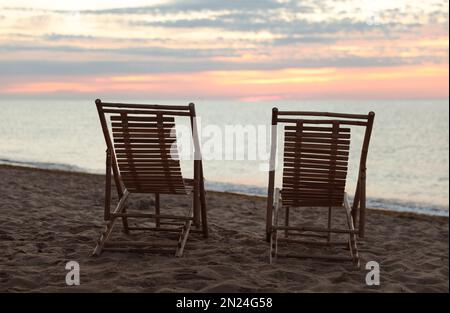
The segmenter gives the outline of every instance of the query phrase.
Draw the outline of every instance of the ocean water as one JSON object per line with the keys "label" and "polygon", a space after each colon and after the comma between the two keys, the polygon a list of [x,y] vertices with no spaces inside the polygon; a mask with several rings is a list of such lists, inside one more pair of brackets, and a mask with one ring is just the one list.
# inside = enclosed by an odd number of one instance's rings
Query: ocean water
{"label": "ocean water", "polygon": [[[215,101],[200,100],[195,102],[199,123],[201,139],[204,145],[204,170],[208,189],[260,195],[265,195],[268,175],[264,166],[267,162],[269,148],[271,109],[275,106],[282,110],[308,110],[353,113],[367,113],[373,110],[376,114],[367,164],[367,194],[370,207],[448,216],[449,206],[449,100],[381,101],[331,101],[261,102]],[[94,173],[104,173],[105,145],[93,100],[0,100],[0,163]],[[347,189],[351,196],[354,192],[363,132],[355,127],[352,131],[352,138]],[[246,137],[226,130],[234,127],[247,127]],[[192,174],[190,163],[184,160],[181,166],[186,177]],[[160,101],[158,103],[186,104],[182,101]],[[281,167],[277,173],[277,186],[281,184]],[[245,156],[243,160],[234,160],[231,155]],[[128,102],[146,103],[147,101],[133,101],[128,98]],[[179,125],[186,125],[181,119]]]}

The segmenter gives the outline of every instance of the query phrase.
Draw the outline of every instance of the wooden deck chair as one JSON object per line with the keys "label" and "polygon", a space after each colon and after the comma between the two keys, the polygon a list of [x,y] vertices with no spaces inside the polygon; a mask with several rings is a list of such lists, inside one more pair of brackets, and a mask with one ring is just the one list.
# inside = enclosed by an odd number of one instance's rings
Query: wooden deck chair
{"label": "wooden deck chair", "polygon": [[[359,268],[359,258],[356,242],[356,234],[363,238],[365,229],[366,189],[366,162],[375,113],[371,112],[367,115],[312,112],[278,111],[275,107],[272,113],[272,136],[268,191],[266,225],[266,238],[270,243],[270,263],[278,254],[278,241],[292,242],[322,246],[331,246],[335,244],[347,245],[350,251],[351,257],[319,255],[284,255],[289,257],[314,258],[351,261]],[[356,191],[352,208],[351,208],[345,190],[350,142],[350,130],[349,126],[358,126],[365,127]],[[296,227],[289,224],[290,209],[296,207],[328,207],[328,227]],[[275,180],[275,165],[277,138],[277,123],[285,123],[285,137],[283,163],[282,189],[274,188]],[[347,220],[347,228],[332,228],[331,221],[332,209],[336,207],[344,208]],[[331,242],[332,233],[349,234],[348,242]],[[279,211],[284,208],[285,216],[284,225],[279,224]],[[309,240],[300,240],[288,238],[290,233],[301,238],[309,238]],[[284,231],[284,238],[278,238],[278,231]],[[323,239],[313,241],[311,237]],[[359,216],[359,227],[357,227],[357,220]]]}
{"label": "wooden deck chair", "polygon": [[[136,251],[145,252],[158,251],[172,247],[176,250],[175,255],[181,257],[190,232],[200,232],[206,238],[208,233],[203,170],[196,121],[195,107],[192,103],[186,106],[105,103],[97,99],[96,104],[106,144],[106,182],[104,212],[104,219],[106,223],[106,228],[102,233],[92,254],[99,255],[103,250],[120,251]],[[179,160],[171,157],[177,155],[175,128],[175,116],[186,117],[190,118],[191,127],[195,152],[193,179],[183,179],[181,172]],[[169,245],[138,241],[112,241],[108,239],[118,218],[122,220],[123,227],[125,234],[134,231],[156,231],[179,232],[179,239],[177,244]],[[192,206],[185,216],[160,214],[160,194],[173,195],[183,195],[192,196]],[[135,213],[127,212],[126,205],[127,197],[133,193],[153,194],[155,201],[155,213]],[[128,219],[139,219],[146,219],[153,222],[151,227],[132,227],[128,225]],[[119,201],[115,209],[111,211],[111,194],[112,180],[113,178]],[[109,115],[110,123],[106,122]],[[192,224],[196,227],[191,229]]]}

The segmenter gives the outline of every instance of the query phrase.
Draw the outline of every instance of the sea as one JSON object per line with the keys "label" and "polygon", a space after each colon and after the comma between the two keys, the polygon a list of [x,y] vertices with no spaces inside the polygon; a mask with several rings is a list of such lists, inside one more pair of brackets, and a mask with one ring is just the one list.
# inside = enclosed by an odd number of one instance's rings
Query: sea
{"label": "sea", "polygon": [[[368,207],[433,215],[449,216],[449,100],[333,100],[247,102],[231,100],[216,100],[196,99],[195,103],[198,119],[199,134],[203,150],[203,163],[207,189],[263,196],[267,194],[267,161],[270,150],[270,128],[272,108],[276,107],[280,110],[318,111],[367,114],[371,110],[376,114],[367,163],[367,187]],[[6,164],[40,168],[104,174],[105,154],[105,144],[99,121],[94,99],[78,100],[53,99],[49,100],[12,100],[0,99],[0,164]],[[353,128],[347,187],[350,198],[354,193],[363,133],[359,126]],[[103,99],[107,101],[123,101],[135,103],[188,104],[186,100],[146,100]],[[185,176],[192,176],[192,161],[182,160],[182,169]],[[282,173],[281,166],[277,166],[276,183],[280,187]],[[189,122],[180,119],[177,125],[187,126]],[[279,143],[278,156],[282,155],[282,144]],[[283,128],[279,127],[278,132],[282,133]]]}

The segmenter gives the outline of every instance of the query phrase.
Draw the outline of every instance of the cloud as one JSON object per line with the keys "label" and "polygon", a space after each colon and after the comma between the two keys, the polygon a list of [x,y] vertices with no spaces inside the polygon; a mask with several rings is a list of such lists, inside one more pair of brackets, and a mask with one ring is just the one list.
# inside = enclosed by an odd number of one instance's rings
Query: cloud
{"label": "cloud", "polygon": [[[190,59],[195,58],[209,58],[218,56],[223,57],[228,57],[237,56],[237,52],[232,49],[175,49],[160,47],[129,47],[112,49],[114,48],[86,48],[78,46],[62,45],[53,46],[45,45],[19,44],[21,45],[0,45],[0,51],[7,52],[41,51],[52,52],[65,52],[92,53],[101,54],[103,53],[123,55],[140,55],[148,57],[182,58],[186,58]],[[66,35],[62,37],[66,39]],[[60,38],[55,40],[60,40]]]}
{"label": "cloud", "polygon": [[340,1],[328,0],[283,1],[277,0],[217,1],[205,0],[185,0],[162,3],[151,6],[124,7],[108,9],[71,11],[49,7],[40,9],[18,8],[3,9],[0,16],[2,27],[0,31],[0,75],[7,77],[25,77],[52,76],[56,77],[172,73],[196,73],[208,71],[227,71],[250,70],[279,70],[293,68],[351,68],[394,67],[404,65],[444,64],[448,62],[448,1],[430,0],[412,5],[402,6],[391,5],[397,1],[344,0]]}
{"label": "cloud", "polygon": [[[349,57],[323,58],[313,58],[297,60],[284,60],[270,63],[266,62],[242,63],[206,60],[202,61],[181,59],[177,61],[171,60],[145,61],[136,61],[132,60],[126,61],[43,61],[39,60],[17,61],[0,61],[0,75],[33,76],[53,75],[58,76],[91,75],[91,76],[112,75],[134,73],[139,74],[152,73],[156,74],[163,73],[194,73],[206,71],[266,70],[276,70],[292,68],[359,68],[382,67],[396,66],[417,64],[423,63],[423,59],[415,58],[364,57],[348,56]],[[427,62],[432,63],[441,64],[442,59],[430,57],[427,58]]]}
{"label": "cloud", "polygon": [[254,13],[241,13],[229,13],[213,19],[181,19],[169,21],[130,21],[129,26],[143,26],[173,28],[209,28],[225,30],[254,32],[263,31],[269,31],[276,34],[289,35],[303,34],[307,35],[326,34],[335,34],[341,32],[345,32],[349,33],[356,32],[367,32],[376,30],[380,30],[387,33],[391,33],[398,29],[402,29],[406,28],[410,31],[421,25],[417,23],[404,24],[392,22],[388,24],[370,24],[348,18],[336,19],[325,22],[312,22],[305,19],[297,19],[290,21],[282,20],[263,13],[259,15]]}
{"label": "cloud", "polygon": [[169,1],[156,6],[146,6],[122,8],[97,10],[90,10],[80,11],[83,13],[95,14],[99,15],[104,14],[143,14],[156,13],[161,14],[185,11],[217,11],[234,10],[255,12],[256,11],[264,11],[278,9],[293,9],[304,12],[312,12],[315,8],[312,6],[302,4],[297,1],[290,1],[262,0],[227,1],[195,0],[184,0],[182,1]]}

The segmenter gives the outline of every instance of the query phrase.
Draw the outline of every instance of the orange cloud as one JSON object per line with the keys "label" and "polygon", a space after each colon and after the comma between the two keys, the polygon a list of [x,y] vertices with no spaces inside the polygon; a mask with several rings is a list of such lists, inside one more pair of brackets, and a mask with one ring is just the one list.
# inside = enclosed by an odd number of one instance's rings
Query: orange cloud
{"label": "orange cloud", "polygon": [[124,75],[105,77],[83,77],[67,79],[63,82],[59,80],[52,80],[35,82],[31,81],[13,84],[0,87],[0,92],[10,94],[22,93],[29,94],[40,94],[68,92],[73,93],[95,94],[108,93],[132,96],[145,96],[173,98],[191,97],[200,98],[236,98],[257,101],[287,98],[295,99],[300,98],[442,98],[448,97],[448,85],[449,77],[448,64],[415,66],[379,68],[357,68],[353,69],[333,68],[304,69],[296,68],[278,70],[258,71],[211,71],[192,73],[164,73],[147,75]]}

